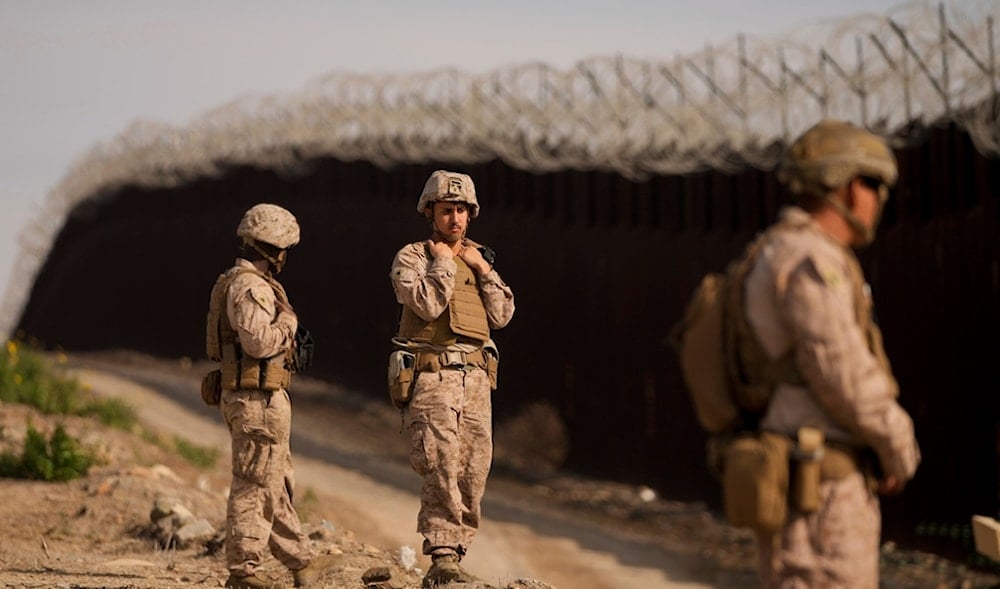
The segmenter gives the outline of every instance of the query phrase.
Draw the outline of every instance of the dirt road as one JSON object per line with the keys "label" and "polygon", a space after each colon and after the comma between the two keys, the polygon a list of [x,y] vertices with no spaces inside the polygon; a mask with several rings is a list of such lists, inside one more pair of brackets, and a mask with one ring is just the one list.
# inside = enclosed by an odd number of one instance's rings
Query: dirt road
{"label": "dirt road", "polygon": [[[560,588],[617,589],[630,586],[648,589],[703,588],[718,586],[744,586],[752,580],[745,565],[722,571],[717,560],[700,553],[697,546],[666,542],[636,530],[643,527],[606,518],[590,517],[547,500],[533,485],[495,473],[491,480],[484,503],[485,521],[465,563],[481,577],[501,583],[522,577],[538,578]],[[419,480],[405,461],[407,450],[399,429],[399,417],[386,402],[384,406],[352,396],[325,383],[302,380],[293,389],[293,451],[299,488],[319,489],[334,502],[341,519],[333,524],[354,531],[361,540],[385,550],[407,545],[419,551],[421,537],[414,532]],[[71,358],[70,365],[82,384],[102,393],[121,396],[137,409],[142,422],[164,433],[175,434],[220,451],[220,461],[229,462],[229,438],[218,412],[203,405],[197,392],[202,368],[188,364],[133,357],[126,359],[81,355]],[[719,525],[706,519],[704,525]]]}

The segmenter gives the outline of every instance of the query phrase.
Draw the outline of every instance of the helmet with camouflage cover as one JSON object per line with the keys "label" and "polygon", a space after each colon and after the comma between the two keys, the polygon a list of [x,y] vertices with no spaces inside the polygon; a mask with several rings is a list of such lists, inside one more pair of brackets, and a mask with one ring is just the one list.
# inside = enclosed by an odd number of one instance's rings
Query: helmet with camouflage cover
{"label": "helmet with camouflage cover", "polygon": [[443,170],[437,170],[431,174],[424,187],[416,207],[418,213],[425,214],[426,208],[436,202],[458,202],[465,203],[469,208],[469,218],[478,217],[479,207],[475,192],[474,184],[470,176],[465,174]]}
{"label": "helmet with camouflage cover", "polygon": [[246,211],[237,229],[237,236],[249,243],[264,243],[281,250],[287,249],[297,244],[300,238],[300,229],[296,219],[288,210],[274,204],[262,203],[254,206]]}
{"label": "helmet with camouflage cover", "polygon": [[[821,200],[836,209],[859,235],[863,245],[874,240],[874,230],[881,212],[889,196],[889,188],[895,185],[898,173],[895,156],[884,139],[849,122],[827,119],[818,123],[806,131],[790,145],[778,170],[778,179],[788,186],[800,205]],[[833,192],[858,177],[872,178],[879,181],[878,196],[880,208],[871,228],[860,221]]]}
{"label": "helmet with camouflage cover", "polygon": [[[828,192],[846,184],[855,177],[864,176],[880,180],[888,187],[893,187],[897,178],[897,167],[895,157],[884,139],[866,130],[847,122],[829,119],[820,122],[802,134],[788,149],[778,171],[779,180],[786,184],[793,194],[807,196],[825,196]],[[879,195],[884,201],[888,193]]]}

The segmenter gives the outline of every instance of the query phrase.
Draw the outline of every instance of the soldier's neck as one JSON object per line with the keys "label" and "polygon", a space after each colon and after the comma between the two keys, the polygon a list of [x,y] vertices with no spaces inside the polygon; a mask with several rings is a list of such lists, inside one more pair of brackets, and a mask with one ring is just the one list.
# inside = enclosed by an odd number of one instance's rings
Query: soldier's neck
{"label": "soldier's neck", "polygon": [[257,259],[250,262],[254,267],[257,270],[262,274],[270,277],[269,267],[270,269],[269,262],[266,260]]}
{"label": "soldier's neck", "polygon": [[436,231],[434,231],[431,238],[435,243],[447,243],[451,249],[454,254],[458,254],[458,253],[463,247],[464,238],[453,242],[444,239],[442,235]]}

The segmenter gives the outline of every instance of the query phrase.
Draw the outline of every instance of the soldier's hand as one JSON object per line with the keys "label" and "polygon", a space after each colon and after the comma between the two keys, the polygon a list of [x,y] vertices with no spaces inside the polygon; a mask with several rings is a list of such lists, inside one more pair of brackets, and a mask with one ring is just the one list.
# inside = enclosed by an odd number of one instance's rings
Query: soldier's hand
{"label": "soldier's hand", "polygon": [[443,257],[450,258],[454,256],[454,253],[449,244],[443,241],[437,242],[429,239],[427,243],[430,250],[431,255],[435,258]]}
{"label": "soldier's hand", "polygon": [[459,251],[458,255],[469,267],[474,269],[480,276],[489,273],[492,268],[488,262],[483,257],[480,251],[474,247],[465,246]]}
{"label": "soldier's hand", "polygon": [[275,303],[276,308],[279,314],[283,312],[291,314],[292,316],[296,316],[295,312],[290,305],[279,300],[276,300]]}
{"label": "soldier's hand", "polygon": [[898,494],[903,490],[904,484],[897,478],[893,476],[887,476],[879,481],[878,492],[882,495],[894,495]]}

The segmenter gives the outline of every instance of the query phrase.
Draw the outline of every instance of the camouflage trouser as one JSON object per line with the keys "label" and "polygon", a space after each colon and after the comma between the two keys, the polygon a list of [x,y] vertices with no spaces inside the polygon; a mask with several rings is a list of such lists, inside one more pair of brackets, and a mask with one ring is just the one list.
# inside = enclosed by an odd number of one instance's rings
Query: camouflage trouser
{"label": "camouflage trouser", "polygon": [[821,486],[821,502],[819,512],[806,515],[792,511],[782,532],[772,538],[758,538],[759,566],[762,587],[788,589],[830,589],[834,588],[877,589],[879,576],[880,512],[878,497],[870,492],[865,479],[861,473],[856,472],[840,480],[823,482]]}
{"label": "camouflage trouser", "polygon": [[420,372],[414,385],[413,397],[406,411],[406,427],[411,437],[410,463],[423,480],[417,530],[425,538],[423,548],[424,554],[465,553],[472,541],[480,522],[480,506],[492,460],[491,391],[486,371],[468,367],[463,370],[447,369],[436,372]]}
{"label": "camouflage trouser", "polygon": [[265,549],[269,548],[274,556],[289,569],[296,570],[311,562],[313,554],[308,538],[302,533],[292,502],[294,479],[289,446],[291,407],[287,392],[283,390],[272,392],[251,390],[223,391],[221,410],[232,437],[232,481],[227,509],[226,559],[230,572],[240,576],[251,575],[263,560]]}

